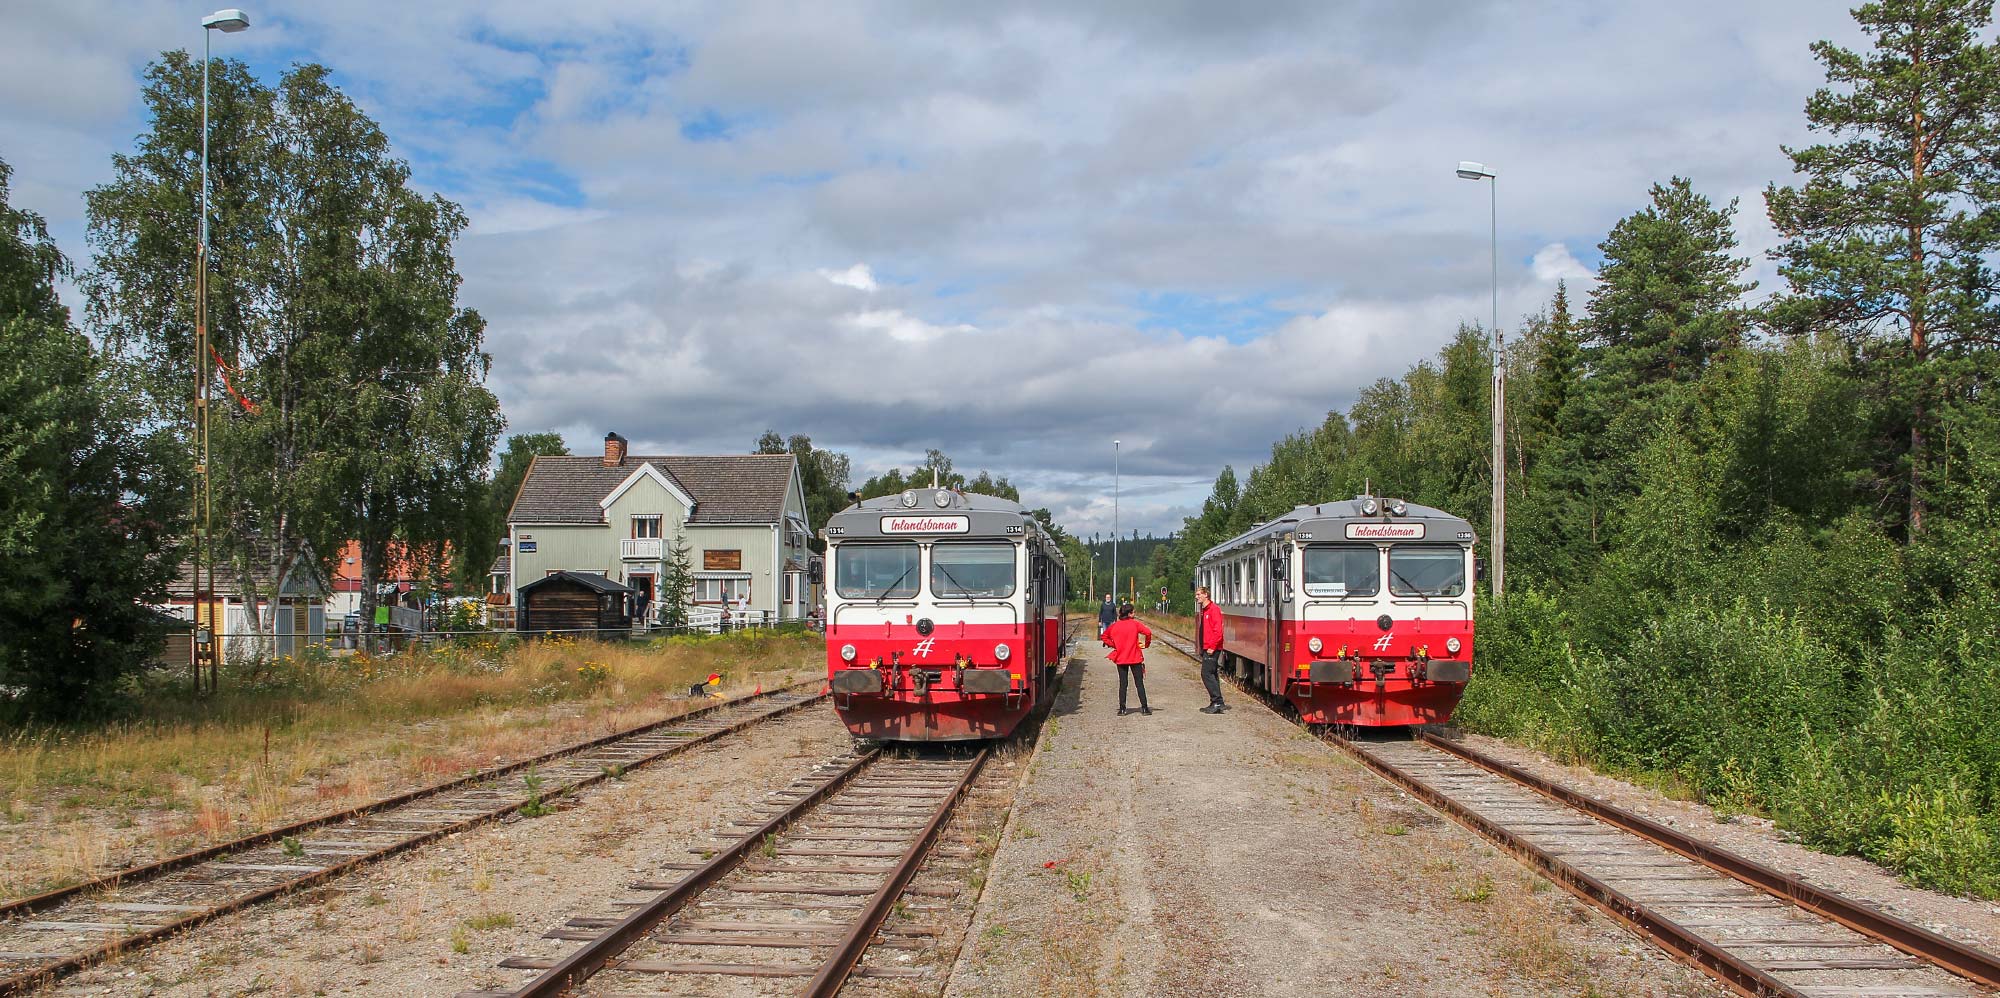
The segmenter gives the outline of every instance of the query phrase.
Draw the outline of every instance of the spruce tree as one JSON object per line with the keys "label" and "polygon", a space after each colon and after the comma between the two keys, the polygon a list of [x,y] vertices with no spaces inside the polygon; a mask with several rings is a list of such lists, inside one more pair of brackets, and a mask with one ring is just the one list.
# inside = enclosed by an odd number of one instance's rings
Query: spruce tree
{"label": "spruce tree", "polygon": [[1991,0],[1884,0],[1853,11],[1873,47],[1858,53],[1822,40],[1812,45],[1830,84],[1813,94],[1806,107],[1810,127],[1830,141],[1786,152],[1805,181],[1801,187],[1769,187],[1767,198],[1771,220],[1787,241],[1774,254],[1795,295],[1773,311],[1783,327],[1801,333],[1830,327],[1850,336],[1869,363],[1886,367],[1907,432],[1907,449],[1893,456],[1905,464],[1906,524],[1912,534],[1923,530],[1934,457],[1930,441],[1943,401],[1943,366],[1996,343],[1995,274],[1988,261],[2000,244],[2000,167],[1992,153],[2000,141],[2000,60],[1994,45],[1978,38],[1991,21]]}

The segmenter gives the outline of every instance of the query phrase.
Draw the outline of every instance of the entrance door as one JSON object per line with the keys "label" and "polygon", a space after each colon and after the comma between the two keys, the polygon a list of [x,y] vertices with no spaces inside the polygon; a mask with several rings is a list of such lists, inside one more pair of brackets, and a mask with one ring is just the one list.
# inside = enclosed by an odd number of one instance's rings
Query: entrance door
{"label": "entrance door", "polygon": [[655,589],[655,575],[648,573],[635,573],[628,576],[628,583],[636,592],[635,621],[650,621]]}

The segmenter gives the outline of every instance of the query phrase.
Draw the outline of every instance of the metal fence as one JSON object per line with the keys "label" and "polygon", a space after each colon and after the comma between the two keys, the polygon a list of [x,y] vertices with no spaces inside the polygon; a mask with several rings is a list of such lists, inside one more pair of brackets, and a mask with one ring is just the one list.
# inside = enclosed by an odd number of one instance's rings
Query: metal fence
{"label": "metal fence", "polygon": [[[734,614],[725,621],[719,614],[695,615],[679,627],[657,624],[620,628],[557,629],[524,631],[504,629],[463,630],[410,629],[332,630],[322,636],[290,635],[281,652],[273,635],[247,631],[225,631],[220,633],[226,657],[232,661],[253,661],[261,657],[319,649],[339,652],[364,651],[379,655],[486,639],[500,641],[528,641],[562,637],[586,638],[607,641],[639,641],[689,635],[818,633],[818,623],[810,619],[777,619],[773,613],[752,611],[748,614]],[[170,636],[179,640],[168,644],[180,654],[162,656],[163,665],[185,664],[186,642],[192,638],[192,629],[170,631]]]}

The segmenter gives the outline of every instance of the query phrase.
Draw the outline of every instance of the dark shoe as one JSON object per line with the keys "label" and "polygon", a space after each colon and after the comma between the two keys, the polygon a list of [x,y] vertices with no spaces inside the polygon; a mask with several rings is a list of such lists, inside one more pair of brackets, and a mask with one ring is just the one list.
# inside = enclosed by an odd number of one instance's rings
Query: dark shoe
{"label": "dark shoe", "polygon": [[1129,709],[1121,707],[1117,710],[1117,715],[1122,717],[1132,713]]}
{"label": "dark shoe", "polygon": [[1143,707],[1139,710],[1142,715],[1149,716],[1153,713],[1149,707]]}
{"label": "dark shoe", "polygon": [[1201,709],[1201,712],[1207,714],[1217,714],[1222,713],[1224,709],[1221,705],[1212,704]]}
{"label": "dark shoe", "polygon": [[1214,706],[1220,711],[1226,711],[1231,708],[1225,703],[1218,703]]}

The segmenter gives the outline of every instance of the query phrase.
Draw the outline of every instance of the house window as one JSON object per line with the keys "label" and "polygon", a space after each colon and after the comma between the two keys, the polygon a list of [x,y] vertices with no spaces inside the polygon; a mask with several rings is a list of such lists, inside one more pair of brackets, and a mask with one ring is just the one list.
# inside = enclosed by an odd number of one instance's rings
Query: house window
{"label": "house window", "polygon": [[751,580],[747,577],[704,577],[695,580],[694,601],[700,603],[734,603],[737,599],[749,596]]}
{"label": "house window", "polygon": [[656,539],[661,537],[662,523],[663,518],[661,514],[641,514],[631,516],[631,537],[635,539],[647,538]]}
{"label": "house window", "polygon": [[783,603],[793,603],[797,601],[797,583],[798,573],[788,572],[784,574]]}

